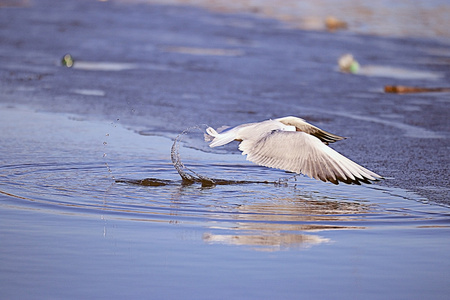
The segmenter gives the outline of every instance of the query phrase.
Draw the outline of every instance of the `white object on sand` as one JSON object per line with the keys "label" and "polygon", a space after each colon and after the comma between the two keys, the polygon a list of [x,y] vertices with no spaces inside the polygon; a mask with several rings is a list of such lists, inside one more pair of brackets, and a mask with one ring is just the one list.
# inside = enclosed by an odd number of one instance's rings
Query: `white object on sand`
{"label": "white object on sand", "polygon": [[206,129],[205,141],[211,141],[209,147],[216,147],[224,145],[236,140],[240,141],[239,148],[249,161],[264,166],[304,174],[312,178],[336,184],[339,182],[360,184],[361,182],[368,183],[372,180],[377,180],[383,177],[359,165],[326,145],[345,138],[330,133],[320,129],[299,118],[290,116],[261,122],[244,124],[218,132],[210,127]]}

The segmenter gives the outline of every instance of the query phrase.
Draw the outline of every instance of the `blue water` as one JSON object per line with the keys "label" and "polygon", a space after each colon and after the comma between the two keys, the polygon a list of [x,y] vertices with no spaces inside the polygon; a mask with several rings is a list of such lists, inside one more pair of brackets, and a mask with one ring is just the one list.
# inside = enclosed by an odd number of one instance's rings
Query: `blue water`
{"label": "blue water", "polygon": [[[208,152],[200,133],[193,130],[180,142],[179,155],[185,166],[199,174],[215,178],[248,180],[247,184],[232,184],[205,187],[198,183],[183,185],[170,160],[170,149],[174,140],[164,136],[144,135],[125,128],[118,122],[89,121],[78,116],[37,112],[25,107],[3,107],[0,111],[3,129],[1,133],[0,186],[0,293],[4,299],[24,299],[36,294],[38,298],[78,299],[82,298],[219,299],[322,298],[345,299],[352,298],[379,299],[382,293],[396,299],[421,299],[425,295],[433,299],[446,299],[448,295],[450,214],[448,208],[430,204],[413,193],[372,185],[354,186],[325,184],[305,177],[291,178],[290,174],[253,165],[238,154]],[[133,182],[150,178],[162,180],[167,184],[159,186],[147,186]],[[250,183],[263,180],[269,183]]]}

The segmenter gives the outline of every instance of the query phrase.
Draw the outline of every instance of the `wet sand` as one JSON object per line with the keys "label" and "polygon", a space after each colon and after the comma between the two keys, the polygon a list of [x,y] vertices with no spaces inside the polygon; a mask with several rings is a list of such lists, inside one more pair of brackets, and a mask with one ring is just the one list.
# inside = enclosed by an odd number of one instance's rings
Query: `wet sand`
{"label": "wet sand", "polygon": [[445,0],[425,1],[415,1],[413,5],[409,0],[396,1],[394,4],[390,1],[365,1],[345,0],[337,2],[332,0],[306,1],[285,0],[282,4],[264,0],[236,0],[232,1],[220,0],[171,0],[167,1],[155,0],[119,0],[125,3],[152,3],[177,5],[184,4],[204,7],[214,11],[226,13],[248,13],[279,20],[291,27],[306,30],[332,31],[344,29],[360,34],[379,35],[389,37],[419,37],[426,38],[435,37],[449,39],[450,34],[447,29],[450,25],[450,6]]}

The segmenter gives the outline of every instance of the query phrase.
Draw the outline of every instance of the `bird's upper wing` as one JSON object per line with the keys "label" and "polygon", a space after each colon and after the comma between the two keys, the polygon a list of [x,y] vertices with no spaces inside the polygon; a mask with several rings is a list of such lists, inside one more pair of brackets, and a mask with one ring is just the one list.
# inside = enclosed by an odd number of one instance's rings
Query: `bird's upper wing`
{"label": "bird's upper wing", "polygon": [[302,131],[308,134],[312,135],[316,137],[326,144],[332,143],[346,138],[328,132],[317,127],[312,125],[300,118],[290,116],[276,119],[278,121],[286,125],[290,125],[296,127],[298,131]]}
{"label": "bird's upper wing", "polygon": [[268,133],[258,140],[244,140],[240,143],[239,148],[243,153],[247,155],[247,160],[263,166],[281,169],[298,173],[302,173],[313,178],[319,179],[325,182],[329,181],[336,184],[339,182],[361,184],[359,182],[370,183],[370,180],[376,180],[382,177],[371,171],[357,164],[324,144],[317,138],[304,132],[294,132],[275,130]]}

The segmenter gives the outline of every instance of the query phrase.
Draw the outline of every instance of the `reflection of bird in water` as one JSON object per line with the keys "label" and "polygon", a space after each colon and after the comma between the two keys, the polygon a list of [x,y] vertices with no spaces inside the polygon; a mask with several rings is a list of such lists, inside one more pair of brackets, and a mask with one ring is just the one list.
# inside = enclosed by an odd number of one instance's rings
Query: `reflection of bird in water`
{"label": "reflection of bird in water", "polygon": [[202,236],[204,241],[211,244],[220,243],[231,245],[242,245],[254,247],[253,250],[270,251],[274,251],[296,247],[307,248],[311,246],[330,242],[330,239],[321,237],[317,235],[284,233],[270,232],[272,233],[250,235],[246,234],[225,235],[219,234],[206,233]]}
{"label": "reflection of bird in water", "polygon": [[210,141],[210,147],[222,146],[236,140],[241,141],[238,148],[247,156],[247,160],[263,166],[280,169],[297,173],[301,173],[325,182],[329,181],[335,184],[339,182],[360,184],[361,182],[368,183],[372,180],[376,180],[383,177],[359,165],[330,148],[326,145],[345,138],[327,132],[316,127],[297,117],[285,117],[256,123],[249,123],[226,129],[218,132],[209,126],[206,130],[205,140]]}

